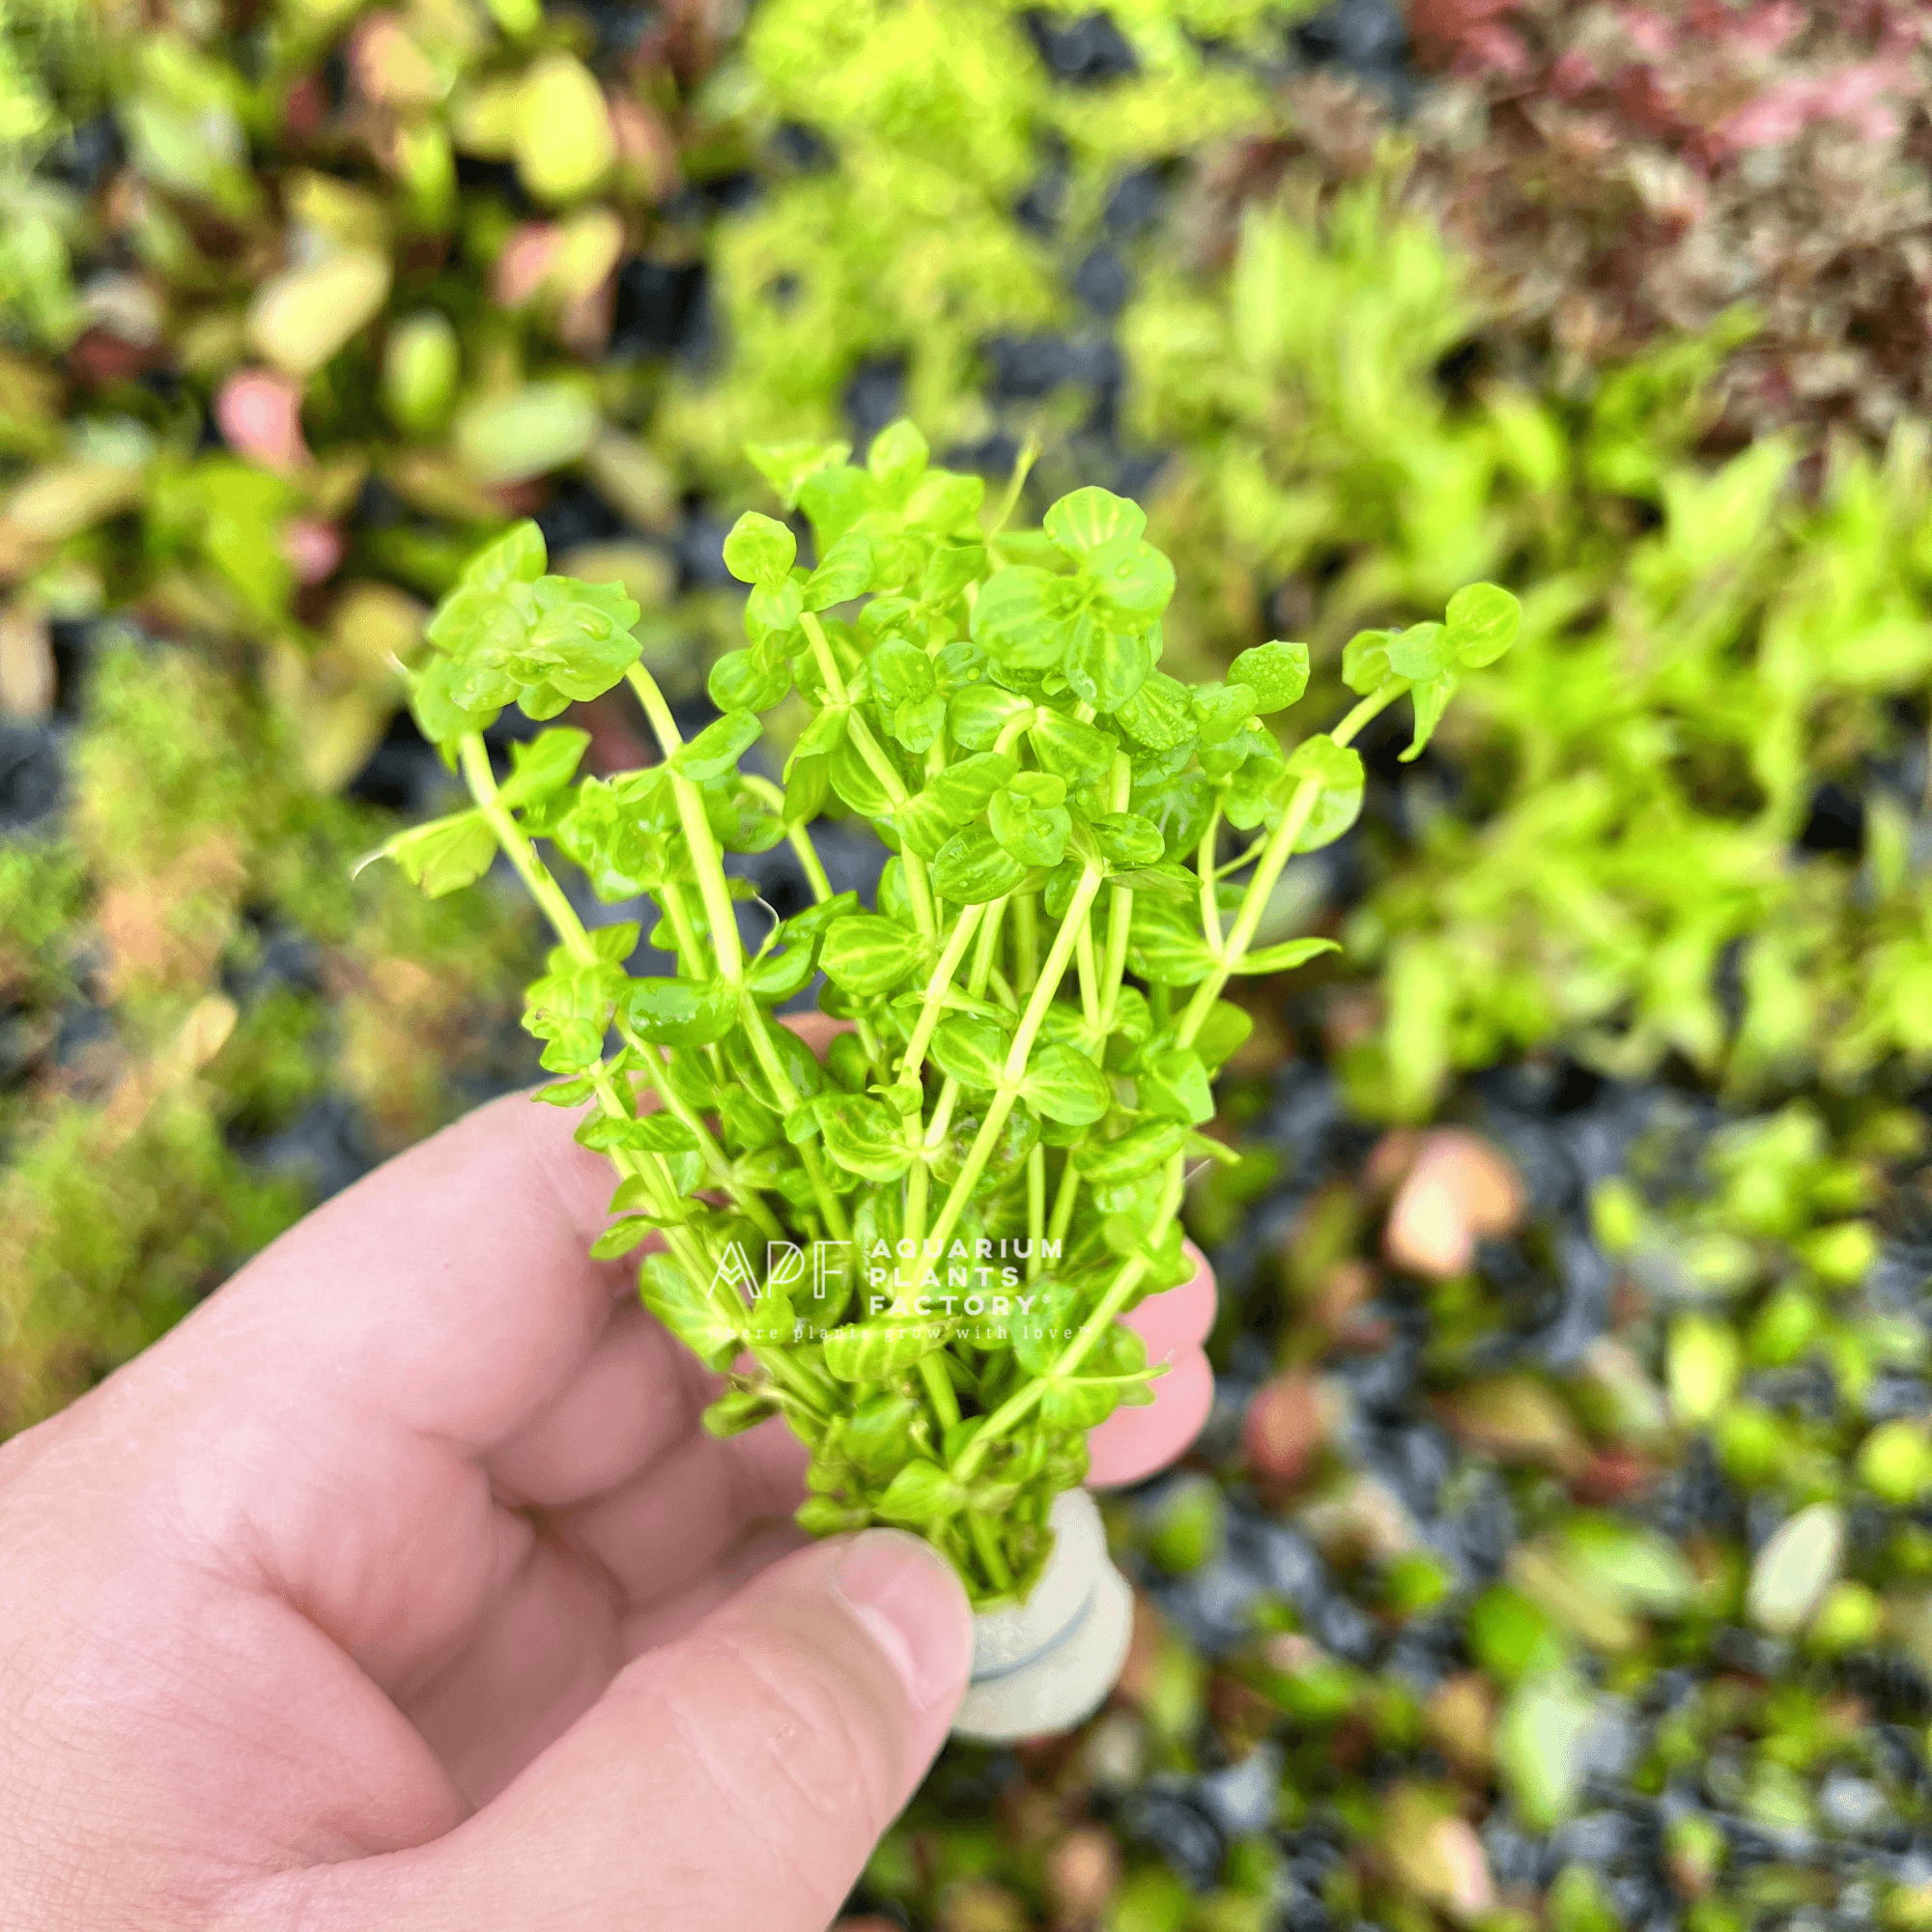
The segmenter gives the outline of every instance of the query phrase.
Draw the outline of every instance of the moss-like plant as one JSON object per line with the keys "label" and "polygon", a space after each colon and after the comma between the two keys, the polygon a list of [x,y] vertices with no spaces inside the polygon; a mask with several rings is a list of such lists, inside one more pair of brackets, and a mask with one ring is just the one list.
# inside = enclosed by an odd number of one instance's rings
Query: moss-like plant
{"label": "moss-like plant", "polygon": [[[923,438],[900,422],[854,468],[843,445],[759,450],[759,467],[810,526],[818,563],[802,567],[789,525],[752,513],[733,527],[725,561],[747,584],[746,643],[713,668],[710,691],[724,715],[687,742],[639,658],[623,592],[546,575],[542,538],[525,523],[477,556],[429,626],[437,656],[413,687],[416,716],[469,782],[470,809],[400,836],[384,848],[433,895],[469,883],[502,851],[552,922],[557,941],[525,1016],[558,1080],[541,1098],[588,1109],[578,1139],[608,1153],[619,1175],[603,1257],[662,1237],[640,1268],[643,1301],[713,1368],[741,1364],[706,1419],[722,1435],[781,1413],[813,1453],[803,1524],[819,1533],[888,1521],[920,1530],[952,1558],[980,1604],[1026,1593],[1047,1555],[1051,1498],[1084,1477],[1087,1433],[1122,1403],[1148,1403],[1157,1369],[1120,1316],[1188,1274],[1178,1213],[1190,1162],[1234,1156],[1199,1130],[1214,1112],[1209,1081],[1251,1024],[1222,994],[1234,975],[1284,972],[1333,945],[1317,937],[1251,950],[1270,892],[1291,855],[1339,838],[1359,812],[1364,772],[1350,741],[1376,713],[1407,696],[1424,743],[1463,669],[1493,661],[1516,634],[1516,599],[1490,584],[1460,590],[1442,622],[1359,636],[1347,658],[1354,709],[1286,752],[1262,719],[1294,703],[1308,679],[1303,646],[1270,641],[1241,655],[1225,682],[1186,688],[1156,668],[1173,573],[1132,502],[1090,487],[1059,500],[1037,532],[1007,528],[1019,486],[985,519],[981,479],[928,468]],[[612,779],[573,779],[586,736],[566,726],[519,744],[499,777],[481,735],[508,703],[543,720],[628,680],[663,745],[663,763]],[[789,838],[818,900],[747,949],[721,852],[762,850]],[[870,821],[891,851],[872,909],[831,890],[805,828],[834,799]],[[543,853],[548,844],[610,902],[649,895],[677,976],[628,976],[639,923],[585,927]],[[809,715],[779,785],[739,772],[767,713],[796,695]],[[774,1013],[823,972],[822,1009],[847,1025],[821,1059]]]}

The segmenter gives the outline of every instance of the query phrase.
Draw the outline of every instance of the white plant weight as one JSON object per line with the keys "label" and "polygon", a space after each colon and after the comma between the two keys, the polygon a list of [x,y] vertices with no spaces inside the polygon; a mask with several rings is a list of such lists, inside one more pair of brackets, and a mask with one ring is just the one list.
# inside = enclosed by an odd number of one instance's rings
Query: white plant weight
{"label": "white plant weight", "polygon": [[1062,1492],[1052,1507],[1055,1546],[1037,1584],[1024,1604],[976,1616],[972,1677],[952,1727],[953,1734],[969,1741],[997,1743],[1065,1731],[1095,1712],[1118,1680],[1126,1657],[1132,1627],[1132,1591],[1108,1554],[1100,1515],[1091,1493],[1083,1489]]}

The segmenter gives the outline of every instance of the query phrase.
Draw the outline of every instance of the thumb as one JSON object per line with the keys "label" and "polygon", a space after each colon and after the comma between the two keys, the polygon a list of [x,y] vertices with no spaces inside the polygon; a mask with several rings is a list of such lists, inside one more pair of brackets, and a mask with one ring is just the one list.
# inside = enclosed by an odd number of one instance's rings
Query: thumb
{"label": "thumb", "polygon": [[970,1670],[972,1635],[968,1600],[950,1565],[922,1541],[895,1531],[876,1530],[804,1549],[767,1569],[684,1639],[639,1659],[617,1676],[600,1701],[487,1806],[434,1844],[307,1876],[345,1887],[343,1921],[400,1932],[512,1932],[566,1923],[574,1932],[756,1926],[763,1932],[821,1932],[836,1915],[884,1829],[902,1808],[941,1745]]}

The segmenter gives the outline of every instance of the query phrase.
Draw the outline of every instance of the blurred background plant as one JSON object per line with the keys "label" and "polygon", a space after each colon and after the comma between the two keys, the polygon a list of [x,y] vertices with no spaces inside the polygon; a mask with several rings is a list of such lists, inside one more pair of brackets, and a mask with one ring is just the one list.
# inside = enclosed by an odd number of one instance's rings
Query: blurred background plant
{"label": "blurred background plant", "polygon": [[[776,507],[744,441],[849,440],[911,412],[944,462],[1004,483],[1031,440],[1034,504],[1089,481],[1139,497],[1180,576],[1166,649],[1200,673],[1270,636],[1310,641],[1320,711],[1355,628],[1417,619],[1481,577],[1521,592],[1524,637],[1413,763],[1372,736],[1362,822],[1285,874],[1260,943],[1319,931],[1346,944],[1294,991],[1261,981],[1215,1127],[1244,1157],[1198,1181],[1189,1212],[1224,1281],[1215,1419],[1185,1469],[1108,1508],[1143,1604],[1132,1667],[1114,1707],[1078,1736],[1010,1753],[951,1752],[875,1861],[853,1917],[965,1932],[1110,1924],[1131,1932],[1660,1926],[1910,1932],[1932,1920],[1932,1442],[1925,1350],[1932,902],[1928,897],[1927,53],[1922,10],[1891,3],[1135,0],[1079,14],[976,0],[614,3],[4,0],[0,63],[0,1431],[45,1415],[153,1336],[307,1205],[481,1096],[535,1077],[514,1009],[537,945],[511,894],[431,902],[353,861],[450,785],[399,701],[425,611],[477,542],[528,513],[562,569],[626,585],[650,666],[691,725],[738,614],[720,546],[738,509]],[[636,718],[610,702],[582,714],[600,772],[644,756]],[[878,853],[833,821],[819,838],[838,886],[863,884]],[[778,855],[746,863],[781,913],[798,885]]]}

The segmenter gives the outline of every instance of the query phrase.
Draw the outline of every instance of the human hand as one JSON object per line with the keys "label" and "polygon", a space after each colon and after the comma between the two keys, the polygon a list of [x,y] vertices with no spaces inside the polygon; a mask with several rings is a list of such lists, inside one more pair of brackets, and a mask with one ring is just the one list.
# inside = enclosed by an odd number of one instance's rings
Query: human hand
{"label": "human hand", "polygon": [[[372,1175],[288,1233],[153,1349],[54,1419],[0,1448],[0,1804],[10,1847],[0,1865],[0,1927],[22,1931],[479,1932],[734,1925],[810,1932],[827,1923],[942,1743],[971,1661],[970,1613],[955,1577],[924,1545],[892,1530],[809,1545],[786,1519],[799,1499],[803,1451],[779,1422],[720,1442],[696,1419],[718,1385],[637,1303],[631,1266],[587,1261],[610,1190],[609,1167],[571,1141],[572,1119],[515,1095],[486,1107]],[[1207,1414],[1213,1281],[1201,1262],[1192,1280],[1135,1312],[1151,1359],[1174,1362],[1152,1407],[1118,1411],[1091,1440],[1094,1482],[1129,1482],[1177,1456]]]}

